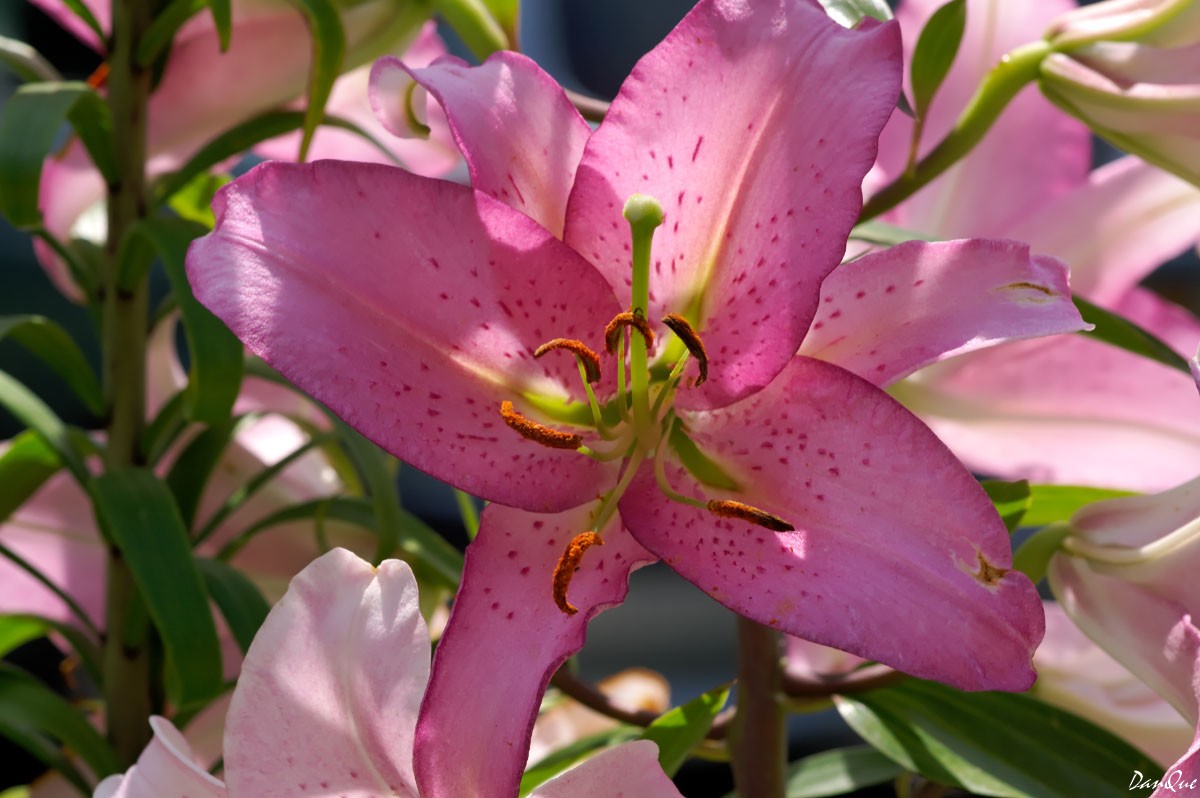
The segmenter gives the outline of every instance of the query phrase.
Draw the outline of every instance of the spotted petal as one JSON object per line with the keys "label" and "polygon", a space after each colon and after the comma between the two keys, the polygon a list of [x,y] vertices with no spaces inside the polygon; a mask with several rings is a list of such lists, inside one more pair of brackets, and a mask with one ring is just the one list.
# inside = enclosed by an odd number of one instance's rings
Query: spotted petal
{"label": "spotted petal", "polygon": [[1014,242],[977,240],[934,243],[911,241],[838,267],[822,284],[820,309],[799,353],[834,363],[878,385],[886,385],[932,362],[1005,341],[1079,330],[1086,326],[1070,299],[1066,265],[1052,258],[1031,256],[1028,246]]}
{"label": "spotted petal", "polygon": [[[601,531],[605,544],[586,550],[580,569],[570,583],[566,598],[580,610],[575,616],[562,613],[552,599],[552,573],[569,540],[590,526],[590,505],[555,515],[539,516],[493,504],[485,508],[479,533],[468,549],[463,579],[446,631],[440,641],[418,728],[414,758],[422,798],[507,798],[515,793],[526,761],[531,731],[545,686],[557,668],[583,645],[586,625],[592,616],[624,599],[629,571],[653,558],[614,521]],[[469,719],[471,733],[463,734],[463,722]]]}
{"label": "spotted petal", "polygon": [[224,750],[228,784],[232,794],[263,796],[334,794],[357,798],[383,794],[417,798],[410,756],[416,717],[429,671],[429,636],[418,606],[416,583],[406,563],[388,559],[377,569],[344,549],[333,549],[294,578],[287,594],[272,610],[250,646],[227,717]]}
{"label": "spotted petal", "polygon": [[1035,678],[1029,660],[1043,633],[1044,619],[1036,590],[1027,577],[1012,568],[1007,531],[976,481],[924,425],[880,390],[848,372],[816,360],[797,356],[768,388],[727,408],[683,415],[693,441],[742,486],[727,496],[701,487],[678,467],[667,474],[684,494],[741,500],[794,524],[795,532],[773,532],[737,519],[719,519],[707,510],[667,501],[650,475],[640,475],[621,503],[622,518],[636,539],[699,587],[736,612],[787,633],[885,663],[909,673],[969,689],[1025,690]]}
{"label": "spotted petal", "polygon": [[418,177],[390,167],[326,161],[311,165],[264,164],[224,189],[215,202],[217,229],[193,245],[187,261],[195,292],[252,350],[376,442],[418,468],[483,498],[540,511],[560,510],[594,497],[608,469],[574,453],[549,449],[506,428],[498,412],[502,401],[514,400],[520,410],[522,393],[534,393],[561,402],[582,396],[577,368],[569,357],[534,360],[532,352],[544,341],[561,336],[594,340],[619,309],[603,279],[585,261],[527,217],[467,187]]}
{"label": "spotted petal", "polygon": [[837,264],[861,205],[860,181],[875,158],[876,137],[896,101],[899,75],[899,38],[894,24],[853,32],[839,28],[813,2],[743,3],[704,0],[634,68],[585,151],[568,206],[566,240],[605,273],[623,303],[630,299],[629,229],[621,215],[623,204],[634,192],[652,195],[662,203],[667,218],[654,239],[649,316],[656,321],[668,312],[683,313],[703,336],[716,365],[703,390],[679,401],[708,406],[726,404],[765,385],[793,356],[814,314],[820,282]]}

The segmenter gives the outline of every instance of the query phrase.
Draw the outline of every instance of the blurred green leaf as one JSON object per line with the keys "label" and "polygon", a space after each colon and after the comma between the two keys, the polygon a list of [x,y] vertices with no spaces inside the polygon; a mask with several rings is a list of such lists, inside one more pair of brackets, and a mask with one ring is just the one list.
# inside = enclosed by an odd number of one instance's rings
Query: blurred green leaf
{"label": "blurred green leaf", "polygon": [[23,81],[61,81],[62,77],[57,71],[35,48],[24,42],[0,35],[0,63],[8,67]]}
{"label": "blurred green leaf", "polygon": [[929,241],[939,240],[919,232],[898,227],[873,219],[857,224],[851,231],[849,238],[883,246],[892,246],[912,240]]}
{"label": "blurred green leaf", "polygon": [[[159,12],[150,26],[139,41],[135,59],[137,64],[142,67],[149,67],[168,49],[180,28],[192,17],[208,5],[208,0],[172,0],[163,10]],[[222,42],[222,50],[226,49],[227,43]]]}
{"label": "blurred green leaf", "polygon": [[396,460],[367,439],[336,416],[330,413],[329,417],[361,480],[375,509],[378,541],[373,561],[376,565],[393,552],[401,538],[400,520],[401,506],[393,468]]}
{"label": "blurred green leaf", "polygon": [[42,635],[52,631],[67,641],[83,669],[97,685],[103,684],[103,672],[100,666],[101,658],[101,651],[97,642],[99,638],[98,630],[94,630],[92,635],[68,623],[33,614],[23,613],[2,616],[2,618],[24,623],[36,624]]}
{"label": "blurred green leaf", "polygon": [[910,63],[911,87],[914,110],[918,118],[924,118],[933,99],[953,64],[961,43],[967,18],[966,0],[950,0],[932,14],[918,37]]}
{"label": "blurred green leaf", "polygon": [[1079,333],[1147,358],[1182,372],[1191,379],[1192,375],[1186,360],[1160,339],[1124,317],[1093,304],[1075,294],[1072,300],[1085,321],[1096,326],[1094,330]]}
{"label": "blurred green leaf", "polygon": [[170,209],[184,219],[202,225],[210,231],[215,225],[215,218],[211,206],[217,191],[232,181],[228,175],[220,174],[201,173],[172,195],[169,201]]}
{"label": "blurred green leaf", "polygon": [[[854,791],[886,782],[903,773],[904,769],[878,751],[868,746],[853,746],[825,751],[805,757],[790,764],[788,770],[785,798],[826,798],[850,793]],[[736,791],[728,794],[725,798],[737,798]]]}
{"label": "blurred green leaf", "polygon": [[99,95],[84,82],[40,82],[23,85],[4,103],[4,112],[0,120],[0,210],[13,226],[26,231],[41,227],[41,215],[38,202],[43,161],[52,151],[65,122],[69,120],[82,140],[95,165],[106,178],[112,179],[116,172],[111,120],[107,105]]}
{"label": "blurred green leaf", "polygon": [[80,0],[62,0],[62,3],[89,27],[94,32],[101,43],[106,42],[106,34],[100,25],[98,21],[86,4]]}
{"label": "blurred green leaf", "polygon": [[67,751],[84,762],[99,779],[121,770],[114,751],[88,721],[85,715],[43,684],[15,667],[0,662],[0,735],[7,737],[90,795],[91,786],[72,763]]}
{"label": "blurred green leaf", "polygon": [[45,625],[33,617],[26,615],[0,615],[0,658],[4,657],[20,646],[45,635]]}
{"label": "blurred green leaf", "polygon": [[239,416],[230,418],[204,429],[191,439],[175,459],[165,478],[165,482],[173,494],[185,528],[191,531],[195,524],[197,511],[212,474],[217,470],[219,462],[241,426],[252,420],[254,416]]}
{"label": "blurred green leaf", "polygon": [[865,18],[869,17],[882,21],[893,19],[893,14],[886,0],[819,0],[829,17],[844,27],[854,28]]}
{"label": "blurred green leaf", "polygon": [[170,701],[178,708],[208,700],[222,690],[222,666],[219,641],[203,582],[192,553],[188,535],[170,489],[148,469],[114,470],[93,478],[89,487],[100,523],[120,549],[165,649],[169,674],[167,682]]}
{"label": "blurred green leaf", "polygon": [[196,562],[209,593],[221,611],[243,654],[247,653],[252,640],[268,614],[270,606],[258,589],[244,574],[220,560],[197,558]]}
{"label": "blurred green leaf", "polygon": [[681,706],[673,709],[656,719],[642,734],[642,738],[655,742],[659,749],[659,761],[667,775],[674,777],[692,749],[704,739],[717,716],[726,704],[731,688],[728,683],[712,689]]}
{"label": "blurred green leaf", "polygon": [[1060,548],[1063,540],[1070,532],[1070,527],[1063,523],[1055,523],[1043,527],[1024,541],[1014,553],[1013,560],[1013,568],[1023,573],[1036,583],[1045,578],[1050,560]]}
{"label": "blurred green leaf", "polygon": [[232,31],[232,5],[231,0],[207,0],[215,27],[218,33],[221,52],[226,52],[230,46]]}
{"label": "blurred green leaf", "polygon": [[325,117],[324,110],[334,83],[341,73],[345,51],[345,35],[336,6],[329,0],[289,0],[304,16],[312,37],[312,61],[308,78],[307,101],[304,117],[302,140],[297,160],[301,162],[305,161],[315,131]]}
{"label": "blurred green leaf", "polygon": [[0,522],[5,521],[51,477],[62,467],[57,454],[41,436],[31,431],[24,431],[11,439],[8,446],[0,456]]}
{"label": "blurred green leaf", "polygon": [[52,320],[38,315],[0,316],[0,339],[6,338],[13,341],[42,361],[58,375],[77,395],[92,414],[98,417],[105,414],[105,404],[102,389],[94,371],[74,340],[62,327]]}
{"label": "blurred green leaf", "polygon": [[528,768],[521,779],[518,795],[522,798],[547,781],[601,749],[613,746],[639,738],[641,730],[633,726],[620,725],[610,729],[584,737],[557,749]]}
{"label": "blurred green leaf", "polygon": [[207,232],[206,228],[196,223],[174,218],[157,218],[141,220],[129,235],[139,236],[150,243],[163,265],[177,301],[187,342],[190,363],[188,387],[184,395],[184,413],[189,420],[209,424],[218,424],[228,419],[240,390],[244,367],[244,350],[242,344],[224,323],[196,300],[186,274],[185,259],[188,247],[193,240]]}
{"label": "blurred green leaf", "polygon": [[66,466],[81,484],[87,481],[89,472],[70,430],[44,402],[24,385],[7,373],[0,371],[0,407],[6,409],[24,425],[40,435],[57,456],[60,462]]}
{"label": "blurred green leaf", "polygon": [[433,0],[433,10],[444,18],[464,42],[478,60],[483,61],[495,51],[509,49],[511,45],[502,23],[493,16],[492,7],[496,6],[504,12],[504,6],[509,4],[501,0]]}
{"label": "blurred green leaf", "polygon": [[834,696],[841,717],[865,740],[901,766],[935,781],[986,796],[1088,796],[1092,798],[1128,796],[1128,780],[1136,768],[1152,779],[1161,776],[1163,770],[1150,759],[1110,733],[1074,715],[1025,695],[995,692],[966,693],[936,683],[912,679],[898,685],[851,696]]}
{"label": "blurred green leaf", "polygon": [[1032,504],[1032,498],[1028,482],[1023,480],[1012,482],[993,480],[985,480],[981,485],[992,501],[1010,533],[1017,529],[1021,524],[1023,518]]}
{"label": "blurred green leaf", "polygon": [[491,16],[498,24],[506,35],[507,41],[504,49],[519,50],[518,43],[518,33],[520,10],[519,0],[482,0]]}
{"label": "blurred green leaf", "polygon": [[1069,521],[1074,514],[1085,506],[1099,501],[1136,495],[1134,492],[1082,486],[1054,485],[1031,485],[1031,506],[1023,520],[1023,524],[1029,526],[1041,526],[1052,523]]}

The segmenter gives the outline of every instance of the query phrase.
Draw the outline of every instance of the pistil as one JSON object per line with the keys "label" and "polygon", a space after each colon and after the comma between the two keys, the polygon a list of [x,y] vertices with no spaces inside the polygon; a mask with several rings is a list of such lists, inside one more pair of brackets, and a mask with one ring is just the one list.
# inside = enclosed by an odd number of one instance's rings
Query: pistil
{"label": "pistil", "polygon": [[[632,237],[632,282],[631,313],[644,319],[649,305],[649,281],[651,246],[654,231],[662,224],[664,217],[661,205],[653,198],[645,195],[635,194],[625,204],[623,213],[630,226]],[[648,347],[645,338],[640,336],[630,336],[630,388],[634,425],[638,440],[650,446],[654,445],[656,436],[648,398]]]}

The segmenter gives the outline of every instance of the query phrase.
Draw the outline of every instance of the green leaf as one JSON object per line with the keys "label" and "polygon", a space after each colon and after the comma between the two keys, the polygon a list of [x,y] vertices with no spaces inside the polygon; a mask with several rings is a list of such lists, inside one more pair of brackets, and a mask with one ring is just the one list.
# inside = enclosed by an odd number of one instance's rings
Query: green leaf
{"label": "green leaf", "polygon": [[981,481],[981,485],[992,501],[1010,533],[1017,529],[1032,503],[1030,488],[1028,482],[1024,480],[1013,482],[1007,482],[995,480]]}
{"label": "green leaf", "polygon": [[339,497],[328,497],[288,506],[268,514],[245,529],[235,538],[226,543],[217,554],[217,559],[228,562],[257,534],[272,527],[291,522],[313,520],[320,523],[327,519],[352,524],[374,532],[374,512],[371,503],[359,498]]}
{"label": "green leaf", "polygon": [[912,240],[927,241],[934,241],[938,239],[919,232],[898,227],[873,219],[856,225],[852,230],[849,237],[853,239],[883,246],[892,246]]}
{"label": "green leaf", "polygon": [[23,424],[41,436],[63,464],[67,467],[81,484],[87,481],[89,474],[83,458],[71,434],[70,430],[44,402],[24,385],[7,373],[0,371],[0,406],[7,410]]}
{"label": "green leaf", "polygon": [[112,179],[116,172],[111,119],[107,105],[97,93],[83,82],[39,82],[23,85],[4,103],[4,115],[0,120],[0,211],[14,227],[25,230],[40,228],[42,219],[38,201],[43,160],[51,153],[65,121],[70,121],[83,141],[94,163],[106,178]]}
{"label": "green leaf", "polygon": [[620,725],[595,734],[589,735],[557,749],[527,769],[522,777],[518,795],[523,798],[545,782],[601,749],[613,746],[639,738],[641,730],[633,726]]}
{"label": "green leaf", "polygon": [[246,415],[227,419],[221,423],[204,429],[192,439],[174,461],[165,479],[166,484],[173,494],[185,528],[191,530],[194,526],[197,510],[209,480],[240,426],[252,420],[253,416]]}
{"label": "green leaf", "polygon": [[0,35],[0,63],[8,67],[23,81],[61,81],[62,77],[57,71],[35,48],[24,42]]}
{"label": "green leaf", "polygon": [[1070,527],[1064,523],[1054,523],[1044,527],[1032,535],[1015,551],[1013,559],[1013,568],[1025,574],[1035,583],[1045,578],[1050,560],[1060,548],[1063,540],[1070,532]]}
{"label": "green leaf", "polygon": [[433,0],[433,10],[444,18],[468,47],[476,58],[482,61],[494,52],[510,48],[510,43],[503,27],[492,14],[490,6],[495,5],[504,5],[493,0]]}
{"label": "green leaf", "polygon": [[4,657],[20,646],[37,639],[45,635],[45,625],[32,616],[24,615],[0,615],[0,658]]}
{"label": "green leaf", "polygon": [[935,683],[913,679],[892,687],[849,696],[834,696],[843,719],[865,740],[897,763],[932,780],[986,796],[1128,796],[1128,781],[1135,768],[1155,779],[1163,772],[1154,762],[1112,734],[1076,716],[1025,695],[994,692],[967,693]]}
{"label": "green leaf", "polygon": [[49,766],[59,771],[77,786],[83,785],[86,794],[91,792],[90,784],[82,778],[66,754],[65,749],[84,762],[99,779],[117,772],[121,769],[114,752],[81,712],[40,682],[14,667],[0,663],[0,734],[12,740]]}
{"label": "green leaf", "polygon": [[375,508],[378,542],[373,561],[376,565],[394,551],[401,538],[400,519],[401,508],[394,473],[391,467],[396,461],[340,419],[330,413],[330,418]]}
{"label": "green leaf", "polygon": [[336,6],[329,0],[289,0],[304,16],[312,37],[312,60],[309,75],[301,145],[297,161],[304,162],[315,131],[325,117],[324,110],[334,83],[341,72],[345,51],[345,35]]}
{"label": "green leaf", "polygon": [[[306,112],[294,111],[269,111],[231,128],[210,141],[190,158],[179,170],[164,175],[153,187],[153,194],[157,203],[165,202],[213,167],[236,155],[243,153],[265,140],[286,134],[301,128],[305,125],[307,117]],[[379,140],[353,122],[334,116],[325,116],[319,123],[352,132],[370,142],[389,158],[398,163],[394,154]]]}
{"label": "green leaf", "polygon": [[24,623],[37,624],[43,636],[49,631],[53,631],[68,642],[88,676],[98,685],[103,684],[103,672],[100,667],[101,657],[101,650],[97,642],[100,636],[97,629],[94,637],[90,637],[87,633],[71,624],[37,615],[24,613],[3,616],[4,618]]}
{"label": "green leaf", "polygon": [[105,32],[100,25],[98,21],[86,4],[80,0],[62,0],[63,4],[79,18],[94,32],[101,43],[105,42],[107,38]]}
{"label": "green leaf", "polygon": [[206,229],[211,230],[215,225],[215,218],[211,206],[217,191],[231,181],[230,176],[223,174],[213,174],[204,172],[197,176],[170,197],[169,206],[181,218],[203,225]]}
{"label": "green leaf", "polygon": [[18,344],[45,363],[50,368],[69,386],[95,416],[102,416],[105,412],[105,404],[102,389],[94,371],[74,340],[62,327],[52,320],[38,315],[0,316],[0,339],[7,338]]}
{"label": "green leaf", "polygon": [[243,654],[247,653],[252,640],[268,614],[270,606],[258,589],[245,575],[221,561],[198,557],[196,561],[209,593],[221,611]]}
{"label": "green leaf", "polygon": [[505,34],[507,41],[503,49],[518,49],[517,44],[518,39],[517,34],[519,22],[519,0],[482,0],[491,16],[499,25]]}
{"label": "green leaf", "polygon": [[[886,782],[903,773],[904,769],[870,746],[853,746],[825,751],[805,757],[791,764],[788,769],[785,798],[824,798],[841,795]],[[735,792],[725,798],[737,798]]]}
{"label": "green leaf", "polygon": [[154,418],[147,426],[143,433],[140,448],[145,463],[155,467],[163,456],[186,427],[183,410],[184,389],[176,392],[167,400]]}
{"label": "green leaf", "polygon": [[910,69],[913,105],[917,117],[923,119],[933,99],[949,71],[959,50],[965,28],[967,15],[966,0],[950,0],[932,14],[919,36],[912,56]]}
{"label": "green leaf", "polygon": [[1132,492],[1083,486],[1049,485],[1038,484],[1031,487],[1031,506],[1022,522],[1028,526],[1041,526],[1057,522],[1069,521],[1074,514],[1085,506],[1099,501],[1136,495]]}
{"label": "green leaf", "polygon": [[151,618],[163,642],[167,658],[169,699],[177,708],[210,699],[222,690],[222,665],[216,629],[201,576],[193,558],[188,535],[170,489],[148,469],[114,470],[94,478],[89,486],[99,521],[110,539],[118,545]]}
{"label": "green leaf", "polygon": [[642,734],[642,738],[655,742],[659,749],[659,762],[668,776],[674,776],[682,765],[693,747],[702,742],[717,716],[724,707],[730,692],[730,684],[725,684],[709,690],[687,703],[664,714],[654,721]]}
{"label": "green leaf", "polygon": [[178,305],[186,337],[190,362],[188,387],[184,395],[184,413],[189,420],[209,424],[219,424],[228,418],[240,391],[244,368],[244,351],[241,343],[225,324],[195,298],[186,274],[185,259],[188,247],[193,240],[207,232],[207,228],[195,223],[173,217],[141,220],[130,234],[141,237],[152,245],[164,267]]}
{"label": "green leaf", "polygon": [[25,431],[10,440],[8,448],[0,456],[0,522],[5,521],[51,477],[61,468],[58,456],[41,436],[31,431]]}
{"label": "green leaf", "polygon": [[1080,333],[1181,371],[1191,379],[1191,372],[1185,359],[1174,351],[1171,347],[1149,332],[1124,317],[1095,305],[1075,294],[1073,301],[1085,321],[1096,326],[1091,332],[1084,331]]}
{"label": "green leaf", "polygon": [[[139,42],[135,58],[137,64],[142,67],[149,67],[168,49],[179,29],[192,17],[208,5],[208,0],[173,0],[156,17]],[[222,50],[226,49],[227,43],[223,41]]]}
{"label": "green leaf", "polygon": [[231,0],[207,0],[215,27],[218,33],[221,53],[226,52],[230,46],[232,30],[232,7]]}
{"label": "green leaf", "polygon": [[854,28],[865,18],[869,17],[882,21],[893,19],[893,14],[886,0],[819,0],[829,18],[848,28]]}

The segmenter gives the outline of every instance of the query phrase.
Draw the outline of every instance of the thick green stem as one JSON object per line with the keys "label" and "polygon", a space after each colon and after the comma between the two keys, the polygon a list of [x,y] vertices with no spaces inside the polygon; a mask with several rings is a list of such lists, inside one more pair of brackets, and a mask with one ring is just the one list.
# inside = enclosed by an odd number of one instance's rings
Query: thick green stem
{"label": "thick green stem", "polygon": [[1037,41],[1007,53],[988,74],[952,129],[941,142],[912,169],[907,171],[875,195],[864,205],[859,222],[869,220],[891,209],[939,176],[973,149],[988,131],[1004,109],[1020,90],[1037,78],[1041,62],[1053,50],[1046,41]]}
{"label": "thick green stem", "polygon": [[[113,0],[107,90],[117,151],[117,178],[108,186],[106,264],[101,293],[102,358],[106,393],[110,409],[105,467],[110,470],[140,465],[139,442],[145,419],[145,371],[148,295],[145,278],[132,287],[118,284],[120,244],[131,227],[147,215],[145,167],[147,151],[147,107],[151,78],[150,70],[137,66],[135,55],[138,43],[152,21],[154,0]],[[121,552],[113,545],[108,570],[104,670],[108,736],[123,764],[132,764],[150,739],[149,716],[155,711],[150,657],[147,642],[150,624]]]}
{"label": "thick green stem", "polygon": [[738,618],[739,669],[737,687],[737,711],[729,736],[729,748],[736,787],[739,798],[783,798],[785,793],[787,754],[786,715],[782,700],[782,656],[779,633],[746,618]]}

